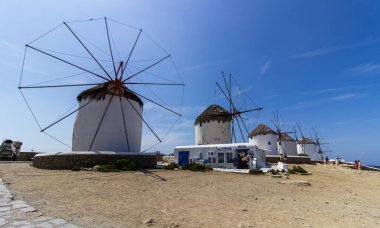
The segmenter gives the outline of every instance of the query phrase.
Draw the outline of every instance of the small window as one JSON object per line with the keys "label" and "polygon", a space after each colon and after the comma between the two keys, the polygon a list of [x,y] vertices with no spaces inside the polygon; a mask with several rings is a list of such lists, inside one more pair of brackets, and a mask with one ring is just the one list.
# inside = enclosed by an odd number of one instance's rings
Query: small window
{"label": "small window", "polygon": [[210,156],[208,159],[208,163],[212,163],[212,158]]}
{"label": "small window", "polygon": [[218,153],[218,163],[224,163],[224,153]]}
{"label": "small window", "polygon": [[213,163],[216,163],[216,158],[214,156],[212,159]]}
{"label": "small window", "polygon": [[268,145],[271,145],[271,143],[272,142],[268,141]]}
{"label": "small window", "polygon": [[233,158],[232,153],[226,153],[226,162],[229,163],[233,163]]}

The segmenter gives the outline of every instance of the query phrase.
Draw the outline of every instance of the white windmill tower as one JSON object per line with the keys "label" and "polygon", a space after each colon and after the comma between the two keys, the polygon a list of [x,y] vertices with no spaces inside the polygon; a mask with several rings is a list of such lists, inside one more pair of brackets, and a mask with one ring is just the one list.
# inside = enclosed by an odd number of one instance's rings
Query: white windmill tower
{"label": "white windmill tower", "polygon": [[275,127],[277,131],[277,140],[278,154],[282,154],[286,153],[288,155],[297,155],[297,150],[296,141],[287,134],[296,133],[292,131],[283,132],[281,129],[281,125],[279,117],[278,112],[273,112],[273,118],[272,122]]}
{"label": "white windmill tower", "polygon": [[305,137],[301,128],[301,126],[298,122],[297,125],[302,137],[297,142],[297,154],[300,155],[305,155],[309,156],[312,161],[312,156],[315,156],[316,146],[315,142],[313,141],[309,138]]}
{"label": "white windmill tower", "polygon": [[[142,149],[142,137],[144,130],[155,140],[154,145],[162,141],[166,136],[167,131],[163,129],[157,132],[157,124],[150,121],[145,106],[149,106],[153,113],[163,110],[168,119],[172,117],[177,119],[181,116],[182,102],[168,104],[175,99],[182,100],[182,94],[176,93],[174,87],[179,88],[182,93],[184,84],[171,58],[170,54],[141,29],[105,17],[101,18],[80,21],[64,22],[48,32],[26,45],[23,68],[20,80],[19,88],[42,133],[47,133],[53,127],[76,114],[73,130],[71,147],[73,152],[82,151],[112,151],[116,153],[140,153]],[[44,127],[24,94],[24,90],[46,90],[60,88],[87,88],[75,94],[76,109],[65,113]],[[68,100],[74,94],[72,90],[65,94],[55,91],[50,96],[57,94],[63,99]],[[39,76],[37,71],[31,73],[27,68],[31,67],[43,67],[44,71]],[[49,107],[52,112],[63,104],[56,102],[56,107]],[[71,75],[62,76],[63,72],[76,73]],[[53,65],[47,64],[48,59]],[[166,99],[157,95],[162,94]],[[48,100],[53,98],[43,97]],[[55,73],[45,73],[50,71]]]}
{"label": "white windmill tower", "polygon": [[316,156],[313,156],[313,162],[315,159],[315,161],[319,160],[323,161],[324,159],[324,154],[332,151],[330,150],[326,150],[322,149],[322,145],[323,146],[329,143],[322,142],[317,130],[314,126],[312,129],[314,136],[314,138],[316,146]]}

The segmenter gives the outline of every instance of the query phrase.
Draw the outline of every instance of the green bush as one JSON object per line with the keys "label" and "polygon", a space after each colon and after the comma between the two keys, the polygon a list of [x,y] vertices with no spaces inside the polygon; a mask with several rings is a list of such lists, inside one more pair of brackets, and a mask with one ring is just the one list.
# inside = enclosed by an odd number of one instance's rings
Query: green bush
{"label": "green bush", "polygon": [[303,156],[307,157],[309,155],[305,154],[298,154],[298,156]]}
{"label": "green bush", "polygon": [[177,164],[173,162],[164,167],[165,170],[173,170],[177,168],[179,169],[181,167],[177,166],[179,165]]}
{"label": "green bush", "polygon": [[137,166],[134,162],[127,159],[119,159],[121,160],[116,160],[116,162],[102,165],[97,168],[97,171],[104,172],[110,172],[129,171],[133,171],[137,170]]}
{"label": "green bush", "polygon": [[279,174],[279,171],[274,169],[272,169],[270,170],[271,174],[275,175]]}
{"label": "green bush", "polygon": [[127,159],[120,159],[121,160],[117,160],[115,163],[116,168],[122,171],[133,171],[137,170],[137,166],[136,165],[134,162]]}
{"label": "green bush", "polygon": [[309,172],[307,171],[303,168],[300,166],[296,166],[298,165],[294,166],[291,170],[290,168],[288,172],[291,174],[299,173],[303,174],[307,174]]}
{"label": "green bush", "polygon": [[181,170],[187,170],[200,172],[204,172],[210,170],[212,170],[212,168],[211,168],[206,165],[194,163],[189,163],[191,164],[188,164],[181,166]]}
{"label": "green bush", "polygon": [[258,169],[250,169],[249,172],[249,174],[256,175],[263,175],[264,173],[262,170]]}
{"label": "green bush", "polygon": [[117,169],[117,167],[113,164],[104,164],[106,165],[101,165],[97,170],[101,172],[118,172],[121,170]]}

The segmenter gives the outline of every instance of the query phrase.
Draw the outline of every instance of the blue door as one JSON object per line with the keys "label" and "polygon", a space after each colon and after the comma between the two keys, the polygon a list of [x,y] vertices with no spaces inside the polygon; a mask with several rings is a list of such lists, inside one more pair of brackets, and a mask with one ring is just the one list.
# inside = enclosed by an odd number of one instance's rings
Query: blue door
{"label": "blue door", "polygon": [[178,158],[178,164],[180,165],[184,165],[189,164],[189,153],[191,152],[187,151],[179,151]]}

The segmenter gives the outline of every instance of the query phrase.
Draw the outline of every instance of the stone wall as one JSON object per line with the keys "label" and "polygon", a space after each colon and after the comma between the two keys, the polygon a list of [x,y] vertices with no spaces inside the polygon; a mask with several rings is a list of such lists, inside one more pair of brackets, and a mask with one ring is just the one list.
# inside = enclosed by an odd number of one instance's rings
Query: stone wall
{"label": "stone wall", "polygon": [[39,153],[37,152],[20,152],[18,156],[17,157],[17,161],[32,161],[32,158],[37,154]]}
{"label": "stone wall", "polygon": [[[311,161],[310,157],[304,156],[288,156],[287,161],[286,163],[291,164],[310,164],[311,162]],[[269,163],[275,163],[280,162],[280,156],[278,155],[267,155],[266,158],[266,162]]]}
{"label": "stone wall", "polygon": [[68,155],[56,155],[38,156],[33,158],[33,166],[37,168],[45,169],[60,170],[70,170],[77,167],[91,168],[97,165],[102,165],[115,162],[116,160],[123,159],[127,159],[135,162],[138,167],[138,169],[155,168],[157,164],[157,159],[156,155],[120,155],[98,154],[81,154],[75,155],[72,154]]}

